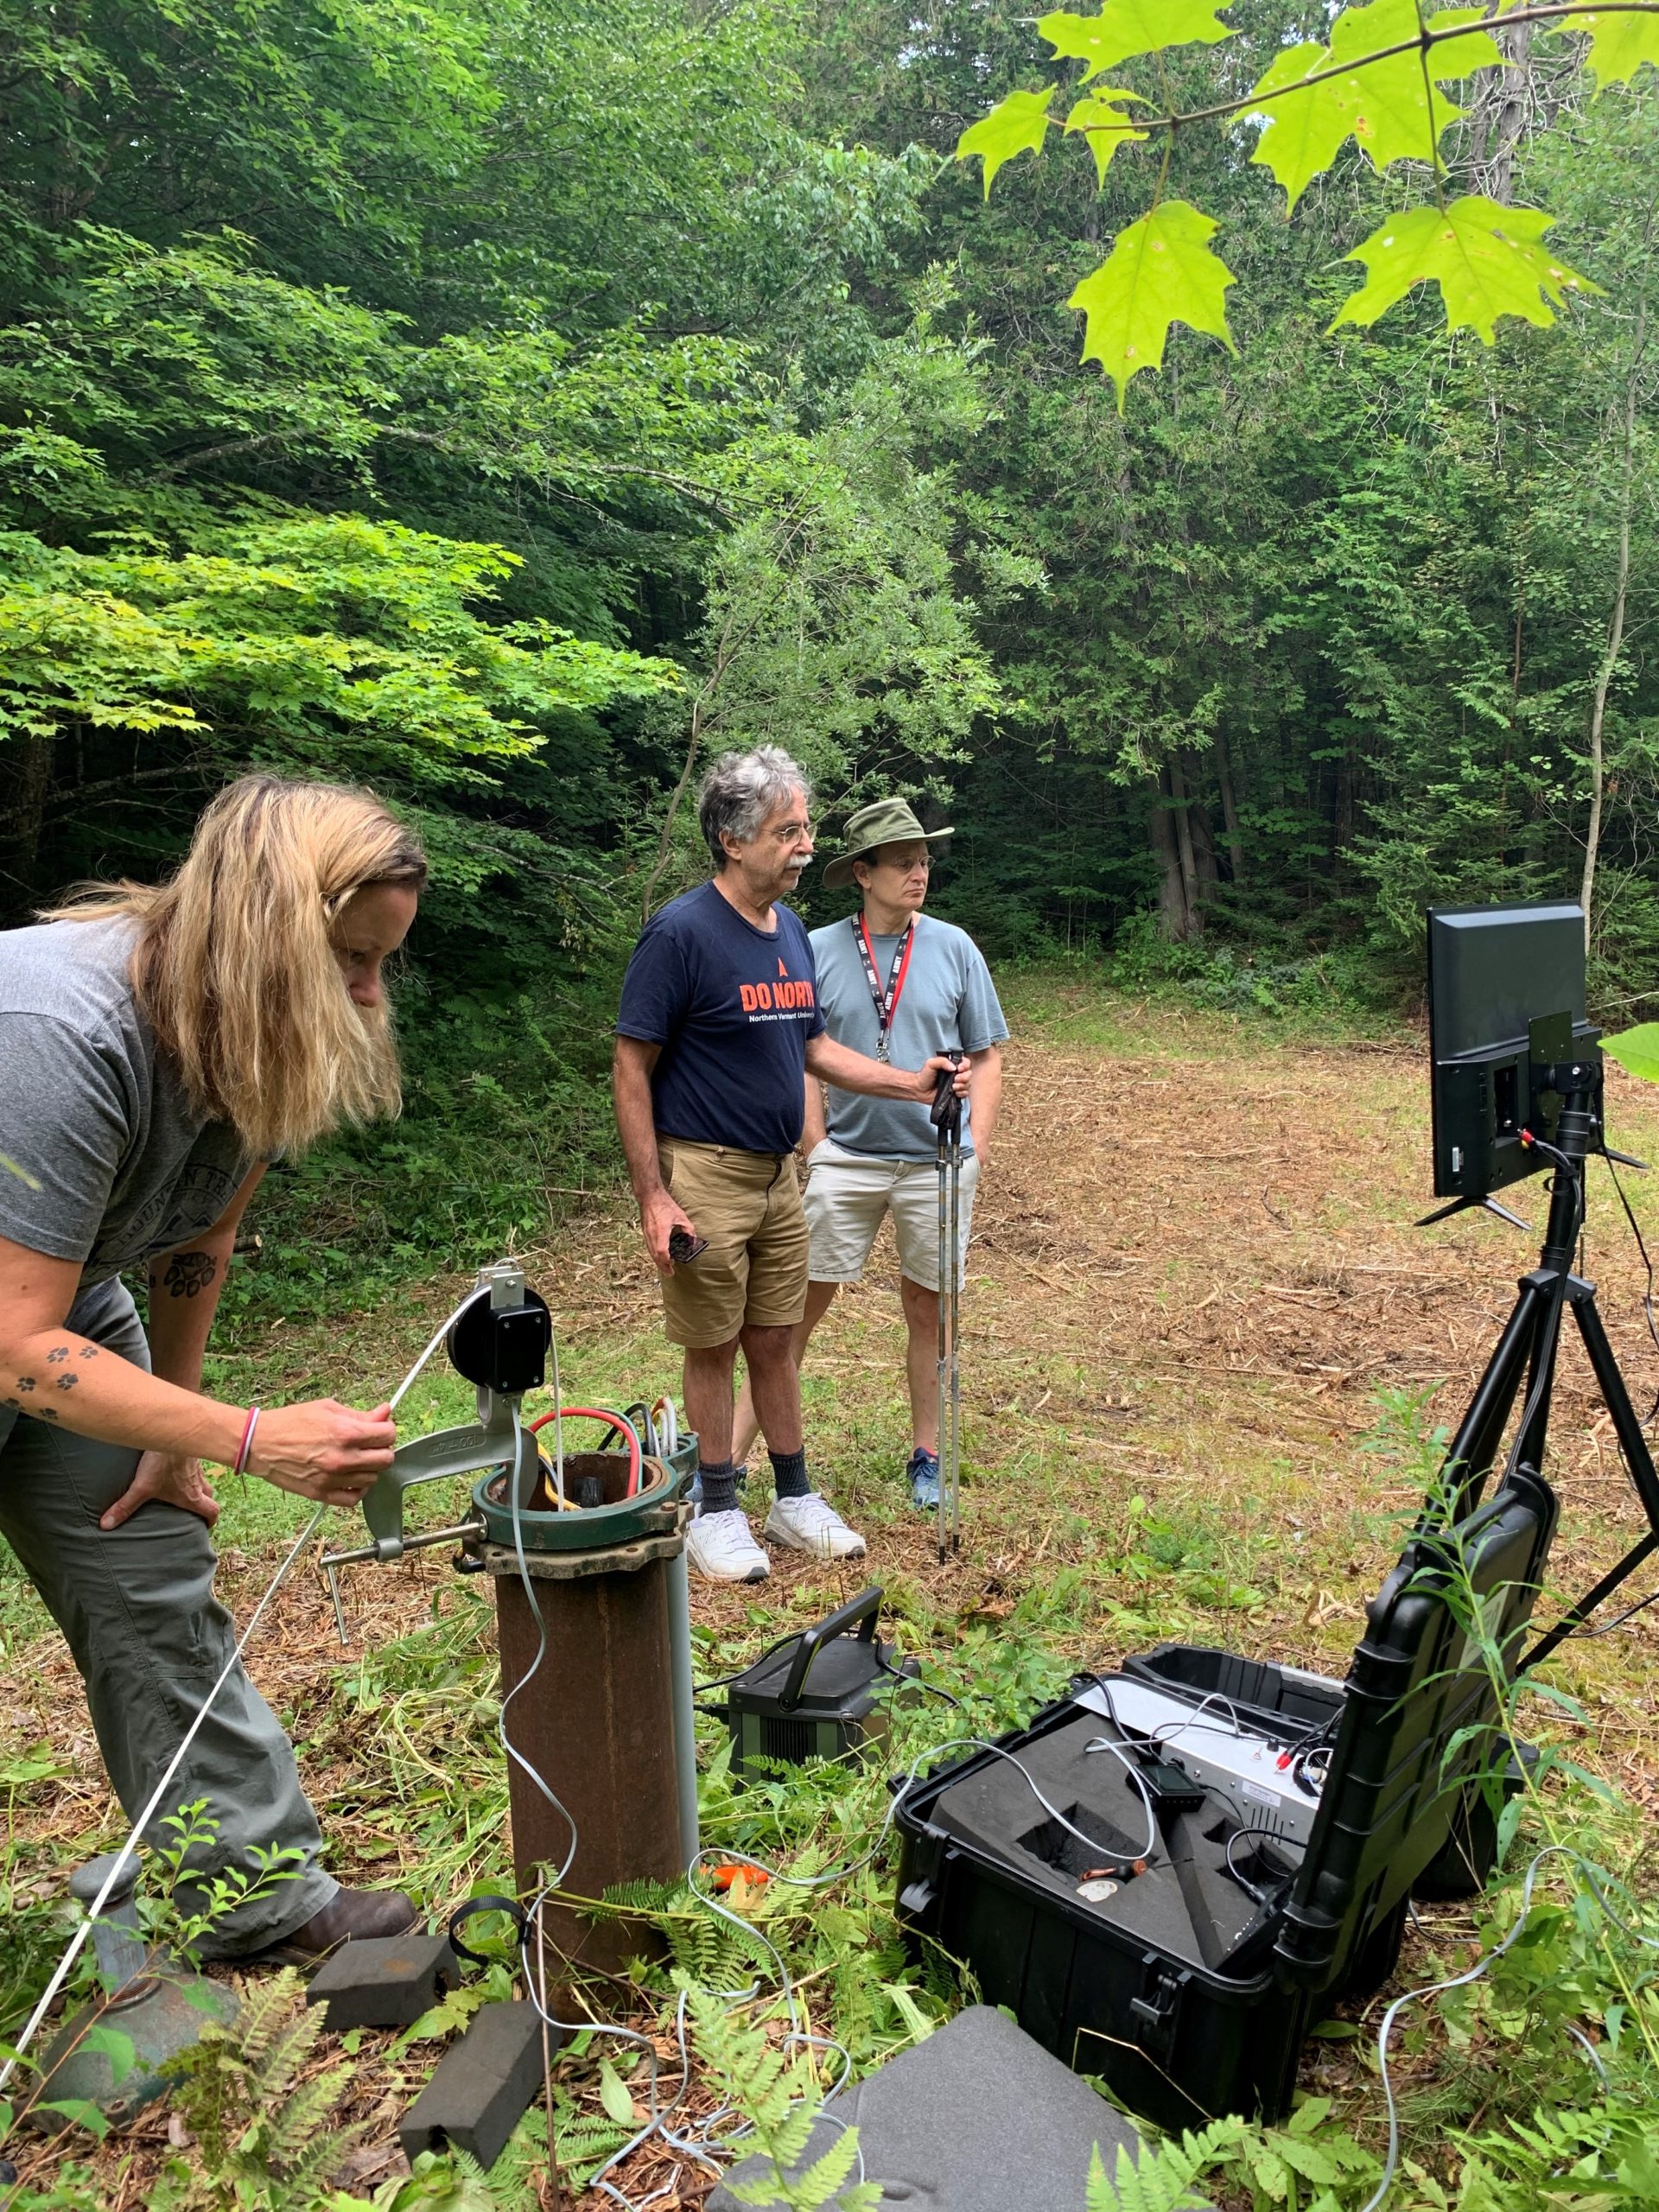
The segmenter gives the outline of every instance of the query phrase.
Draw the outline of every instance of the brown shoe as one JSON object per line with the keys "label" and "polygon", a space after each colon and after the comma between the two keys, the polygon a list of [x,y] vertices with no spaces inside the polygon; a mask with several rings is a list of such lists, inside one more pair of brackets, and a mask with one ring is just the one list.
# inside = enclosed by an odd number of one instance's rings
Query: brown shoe
{"label": "brown shoe", "polygon": [[341,1887],[332,1901],[283,1938],[259,1951],[245,1955],[240,1963],[315,1967],[341,1945],[354,1939],[391,1938],[404,1935],[417,1924],[419,1915],[414,1902],[402,1892]]}

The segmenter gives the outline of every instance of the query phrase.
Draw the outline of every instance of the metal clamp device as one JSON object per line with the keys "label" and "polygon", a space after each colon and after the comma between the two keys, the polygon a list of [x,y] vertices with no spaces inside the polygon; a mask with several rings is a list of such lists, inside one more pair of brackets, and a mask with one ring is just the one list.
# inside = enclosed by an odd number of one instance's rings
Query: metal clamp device
{"label": "metal clamp device", "polygon": [[524,1394],[543,1383],[552,1324],[544,1300],[526,1286],[522,1266],[504,1260],[480,1268],[476,1294],[454,1318],[445,1338],[451,1363],[476,1389],[477,1421],[431,1433],[396,1448],[392,1460],[363,1499],[363,1512],[372,1541],[366,1545],[321,1554],[342,1644],[347,1641],[339,1591],[338,1568],[349,1564],[389,1564],[410,1552],[457,1541],[472,1549],[480,1545],[488,1531],[481,1512],[449,1527],[404,1535],[404,1497],[408,1490],[436,1480],[505,1469],[520,1510],[531,1505],[540,1474],[535,1436],[518,1414]]}

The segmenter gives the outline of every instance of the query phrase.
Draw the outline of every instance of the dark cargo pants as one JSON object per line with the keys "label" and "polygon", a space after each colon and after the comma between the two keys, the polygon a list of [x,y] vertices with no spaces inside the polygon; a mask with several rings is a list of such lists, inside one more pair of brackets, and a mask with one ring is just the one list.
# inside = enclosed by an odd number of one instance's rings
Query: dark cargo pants
{"label": "dark cargo pants", "polygon": [[[153,1500],[116,1530],[101,1531],[99,1518],[130,1484],[140,1455],[0,1408],[0,1528],[66,1637],[86,1688],[91,1713],[109,1777],[130,1820],[139,1815],[235,1646],[232,1618],[212,1593],[216,1560],[206,1523],[195,1514]],[[322,1844],[315,1816],[300,1785],[293,1750],[274,1715],[238,1663],[219,1691],[145,1840],[168,1842],[161,1816],[202,1799],[219,1825],[216,1847],[190,1862],[206,1871],[238,1865],[251,1872],[251,1849],[276,1844],[300,1850],[299,1873],[219,1923],[198,1947],[204,1955],[235,1955],[280,1940],[332,1900],[339,1885],[317,1864]],[[85,1293],[69,1319],[77,1331],[147,1370],[149,1351],[130,1293],[117,1281]]]}

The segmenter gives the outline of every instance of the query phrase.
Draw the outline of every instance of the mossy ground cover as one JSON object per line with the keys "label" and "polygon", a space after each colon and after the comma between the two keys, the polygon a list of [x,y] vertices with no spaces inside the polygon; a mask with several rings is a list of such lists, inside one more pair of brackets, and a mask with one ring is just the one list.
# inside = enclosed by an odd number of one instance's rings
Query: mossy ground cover
{"label": "mossy ground cover", "polygon": [[[1169,1636],[1339,1673],[1416,1497],[1419,1476],[1375,1447],[1382,1402],[1421,1400],[1433,1421],[1454,1422],[1535,1249],[1516,1231],[1479,1215],[1415,1230],[1430,1201],[1424,1048],[1410,1033],[1364,1038],[1104,995],[1082,974],[1017,978],[1006,1116],[982,1197],[964,1310],[965,1484],[962,1554],[944,1562],[903,1495],[902,1338],[890,1251],[831,1309],[804,1376],[812,1465],[871,1549],[841,1569],[779,1554],[765,1586],[693,1593],[704,1671],[715,1673],[876,1579],[901,1640],[968,1698],[976,1726],[1007,1726],[1083,1662],[1098,1667]],[[292,1727],[343,1877],[407,1885],[435,1915],[510,1870],[487,1600],[437,1552],[344,1578],[349,1648],[341,1650],[321,1579],[296,1571],[251,1658],[255,1676]],[[65,1871],[118,1835],[75,1675],[26,1584],[0,1569],[10,1948],[9,2025],[44,1976]],[[630,1214],[601,1205],[525,1259],[556,1319],[567,1401],[614,1405],[677,1384]],[[951,2001],[942,1982],[908,1973],[893,1936],[890,1880],[879,1866],[817,1902],[766,1908],[817,2025],[841,2034],[861,2066],[899,2046]],[[399,1376],[463,1286],[446,1278],[325,1324],[277,1321],[219,1351],[213,1379],[232,1395],[378,1396]],[[1568,1645],[1549,1675],[1585,1717],[1539,1716],[1621,1799],[1603,1818],[1623,1871],[1639,1870],[1634,1822],[1659,1806],[1659,1734],[1649,1693],[1659,1610],[1605,1638]],[[1564,1355],[1551,1441],[1564,1518],[1550,1569],[1559,1595],[1589,1583],[1637,1534],[1636,1510],[1576,1344]],[[879,1775],[733,1794],[709,1722],[707,1829],[719,1841],[828,1866],[866,1847],[885,1801]],[[1647,1278],[1602,1170],[1592,1173],[1586,1265],[1643,1410],[1659,1375],[1640,1303]],[[351,2183],[367,2191],[395,2171],[394,2120],[440,2045],[365,2035],[349,2054],[349,2111],[364,2124]],[[244,1618],[302,1516],[291,1498],[224,1480],[221,1593]],[[1475,2090],[1467,2063],[1431,2037],[1409,2063],[1420,2151],[1505,2097],[1501,2077]],[[162,2112],[88,2157],[100,2201],[127,2212],[179,2149]],[[1312,2044],[1305,2077],[1374,2143],[1380,2101],[1358,2038]],[[555,2126],[578,2173],[609,2128],[596,2046],[564,2063]],[[1609,1070],[1611,1131],[1624,1149],[1659,1157],[1659,1096]],[[1431,1979],[1449,1943],[1465,1957],[1476,1916],[1448,1908],[1408,1935],[1401,1986]],[[404,1402],[405,1433],[465,1416],[469,1392],[436,1362]],[[709,2175],[655,2146],[621,2179],[637,2195],[678,2177],[679,2202],[697,2202]],[[720,1944],[691,1907],[671,1930],[680,1961],[721,1986]],[[906,1758],[962,1725],[931,1706],[900,1730]],[[661,2000],[645,1986],[610,1992],[618,2014],[650,2026]],[[1628,1179],[1649,1241],[1659,1240],[1659,1198]],[[451,1519],[458,1501],[440,1485],[419,1497],[423,1518]],[[518,2170],[531,2202],[538,2153],[532,2126]],[[1521,1192],[1518,1210],[1541,1222],[1541,1185]]]}

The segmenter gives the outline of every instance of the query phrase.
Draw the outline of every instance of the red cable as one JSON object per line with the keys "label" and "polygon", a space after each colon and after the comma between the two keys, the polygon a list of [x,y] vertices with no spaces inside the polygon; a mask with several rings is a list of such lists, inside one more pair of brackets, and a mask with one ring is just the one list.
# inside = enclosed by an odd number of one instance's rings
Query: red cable
{"label": "red cable", "polygon": [[608,1410],[576,1407],[565,1407],[540,1415],[528,1425],[532,1434],[558,1419],[590,1418],[607,1422],[613,1430],[627,1437],[629,1452],[629,1470],[625,1498],[632,1498],[639,1493],[642,1471],[641,1447],[637,1433],[623,1418]]}

